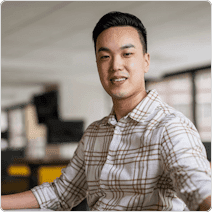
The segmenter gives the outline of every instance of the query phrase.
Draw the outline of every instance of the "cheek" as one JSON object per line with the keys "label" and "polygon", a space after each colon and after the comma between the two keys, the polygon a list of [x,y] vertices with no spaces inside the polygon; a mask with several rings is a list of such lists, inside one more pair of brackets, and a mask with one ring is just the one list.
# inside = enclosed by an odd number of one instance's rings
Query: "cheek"
{"label": "cheek", "polygon": [[103,66],[100,64],[98,64],[97,67],[99,75],[101,78],[104,74],[105,70],[104,71],[104,66]]}
{"label": "cheek", "polygon": [[134,75],[136,75],[136,73],[139,68],[138,67],[138,63],[136,62],[130,62],[132,63],[128,64],[128,74],[132,77]]}
{"label": "cheek", "polygon": [[139,61],[131,63],[131,67],[130,65],[131,70],[135,73],[138,73],[136,72],[140,73],[140,74],[145,72],[145,67],[143,63],[141,62],[143,61]]}
{"label": "cheek", "polygon": [[128,66],[130,69],[134,70],[139,69],[140,65],[140,62],[136,61],[131,62]]}
{"label": "cheek", "polygon": [[136,67],[135,66],[135,63],[131,63],[130,66],[132,68]]}
{"label": "cheek", "polygon": [[106,70],[101,67],[98,67],[98,72],[100,80],[102,84],[106,84],[107,82],[108,77],[107,72]]}

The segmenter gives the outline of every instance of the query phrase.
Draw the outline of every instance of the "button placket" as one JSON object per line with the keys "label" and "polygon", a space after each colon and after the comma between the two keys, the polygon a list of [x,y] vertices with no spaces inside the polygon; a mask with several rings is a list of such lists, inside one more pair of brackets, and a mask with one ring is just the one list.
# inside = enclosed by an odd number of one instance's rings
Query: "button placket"
{"label": "button placket", "polygon": [[100,187],[103,189],[107,188],[105,187],[107,186],[101,183],[103,183],[109,179],[109,177],[108,175],[110,171],[114,166],[115,159],[114,161],[113,159],[115,155],[114,151],[116,151],[117,150],[119,145],[120,145],[121,137],[121,131],[119,126],[117,125],[116,125],[114,130],[114,134],[112,140],[110,144],[108,153],[106,161],[102,169],[100,177]]}

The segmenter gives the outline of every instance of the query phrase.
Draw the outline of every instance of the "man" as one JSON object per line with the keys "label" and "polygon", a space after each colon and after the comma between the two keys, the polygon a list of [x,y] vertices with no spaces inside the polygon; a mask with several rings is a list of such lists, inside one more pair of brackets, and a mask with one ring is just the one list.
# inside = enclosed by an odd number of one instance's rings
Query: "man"
{"label": "man", "polygon": [[147,52],[146,30],[140,20],[134,16],[126,13],[112,12],[103,16],[97,24],[93,32],[93,36],[98,70],[102,85],[113,101],[113,109],[110,115],[91,124],[85,132],[72,159],[66,169],[62,169],[62,175],[51,183],[45,183],[26,192],[2,197],[2,209],[17,208],[48,208],[56,210],[69,210],[80,203],[86,197],[90,210],[169,210],[181,211],[186,210],[208,210],[210,206],[211,183],[210,174],[210,165],[206,158],[206,153],[195,127],[184,115],[170,107],[161,100],[155,90],[151,91],[145,91],[144,74],[148,71],[150,63],[150,56]]}

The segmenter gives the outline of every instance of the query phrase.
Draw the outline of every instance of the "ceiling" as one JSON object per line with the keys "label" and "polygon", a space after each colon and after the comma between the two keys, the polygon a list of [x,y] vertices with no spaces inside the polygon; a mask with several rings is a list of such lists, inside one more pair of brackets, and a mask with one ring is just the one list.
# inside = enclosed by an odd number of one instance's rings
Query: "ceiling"
{"label": "ceiling", "polygon": [[2,101],[6,98],[12,100],[20,89],[26,88],[33,90],[36,86],[40,86],[47,83],[56,83],[64,78],[77,77],[84,77],[87,79],[98,80],[96,65],[92,40],[92,30],[99,19],[108,12],[116,10],[131,13],[135,15],[142,20],[147,29],[148,37],[148,51],[151,57],[151,64],[149,72],[146,74],[146,78],[157,78],[162,76],[166,73],[178,71],[201,66],[210,65],[211,59],[211,7],[209,2],[203,1],[104,1],[63,1],[4,1],[1,7],[1,72],[2,94]]}

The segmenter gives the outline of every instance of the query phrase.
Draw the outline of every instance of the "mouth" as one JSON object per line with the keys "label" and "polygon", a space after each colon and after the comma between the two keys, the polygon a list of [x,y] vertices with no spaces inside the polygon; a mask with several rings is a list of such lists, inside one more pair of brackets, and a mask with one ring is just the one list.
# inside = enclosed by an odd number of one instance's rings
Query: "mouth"
{"label": "mouth", "polygon": [[113,83],[118,82],[123,82],[127,80],[127,78],[123,77],[121,78],[113,78],[109,80]]}

